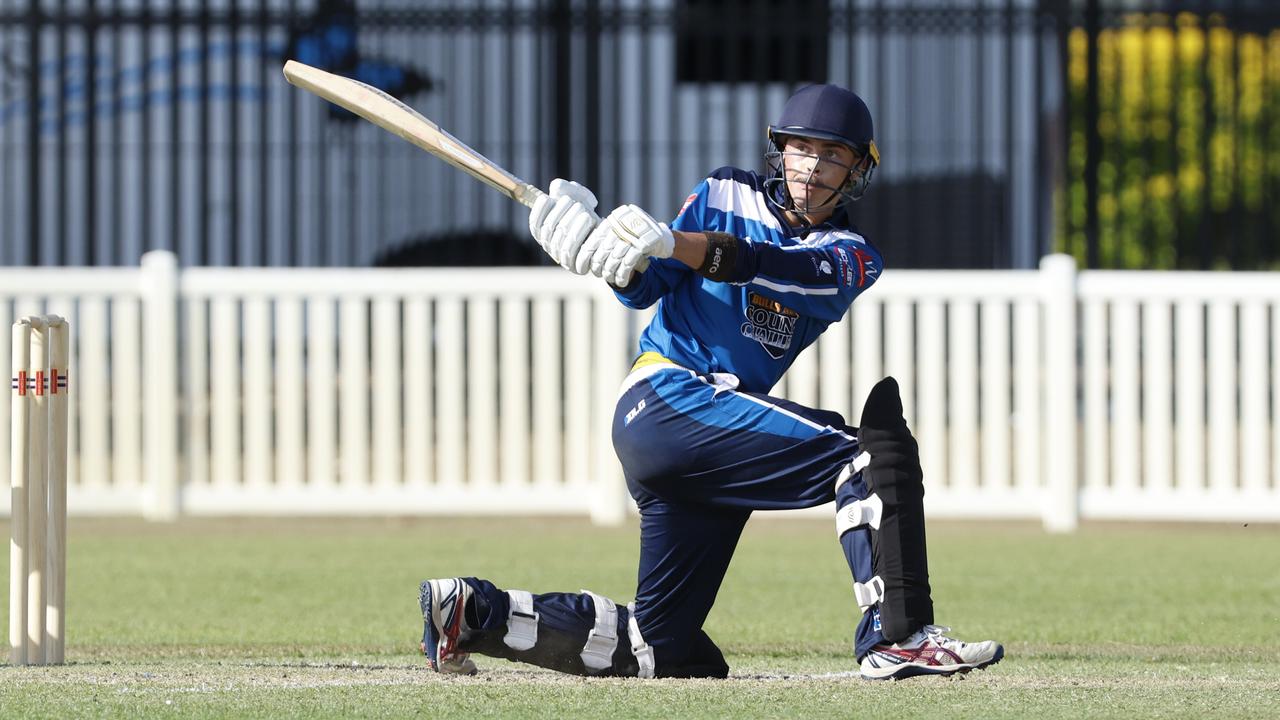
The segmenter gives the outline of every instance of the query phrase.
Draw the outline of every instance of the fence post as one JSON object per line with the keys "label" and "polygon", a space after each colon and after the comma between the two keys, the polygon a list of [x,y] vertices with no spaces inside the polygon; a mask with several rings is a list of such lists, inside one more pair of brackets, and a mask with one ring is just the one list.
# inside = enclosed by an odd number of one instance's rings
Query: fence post
{"label": "fence post", "polygon": [[177,334],[178,268],[176,256],[172,252],[158,250],[145,253],[141,260],[141,291],[143,306],[143,358],[144,500],[143,515],[149,520],[174,521],[180,512],[180,485],[178,481],[177,428],[179,422],[177,394],[178,339]]}
{"label": "fence post", "polygon": [[1042,510],[1042,518],[1045,529],[1051,532],[1072,532],[1078,527],[1079,513],[1077,458],[1077,322],[1076,264],[1070,255],[1054,254],[1042,258],[1040,268],[1043,279],[1045,363],[1044,367],[1045,399],[1045,430],[1044,437],[1046,482]]}
{"label": "fence post", "polygon": [[619,387],[625,376],[628,356],[627,340],[628,312],[614,297],[605,285],[600,283],[601,289],[595,296],[593,304],[595,332],[595,387],[593,428],[596,438],[593,449],[592,481],[594,489],[590,513],[594,524],[615,526],[624,523],[629,498],[611,437],[612,421]]}

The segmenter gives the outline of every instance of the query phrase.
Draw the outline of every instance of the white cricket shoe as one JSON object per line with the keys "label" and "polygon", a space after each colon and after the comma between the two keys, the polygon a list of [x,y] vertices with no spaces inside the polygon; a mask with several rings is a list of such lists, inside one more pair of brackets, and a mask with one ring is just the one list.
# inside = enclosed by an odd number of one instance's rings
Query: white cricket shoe
{"label": "white cricket shoe", "polygon": [[994,641],[968,643],[946,636],[951,628],[933,625],[928,625],[899,643],[877,645],[863,658],[860,669],[863,678],[875,680],[899,679],[920,675],[949,675],[986,667],[1000,661],[1004,654],[1003,646]]}
{"label": "white cricket shoe", "polygon": [[473,591],[469,585],[460,578],[424,580],[420,586],[419,603],[422,611],[424,626],[421,648],[430,668],[438,672],[469,675],[476,673],[476,666],[467,653],[457,651],[459,637],[469,629],[465,620],[465,606]]}

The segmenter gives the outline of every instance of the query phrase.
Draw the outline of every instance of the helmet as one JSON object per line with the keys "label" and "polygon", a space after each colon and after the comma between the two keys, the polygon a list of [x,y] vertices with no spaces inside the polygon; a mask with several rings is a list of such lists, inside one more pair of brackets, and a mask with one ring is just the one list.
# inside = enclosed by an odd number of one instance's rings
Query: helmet
{"label": "helmet", "polygon": [[810,85],[800,89],[786,103],[777,123],[768,127],[769,144],[764,155],[770,172],[766,185],[770,199],[785,210],[795,210],[783,177],[782,149],[787,137],[796,136],[843,143],[855,151],[857,159],[842,187],[834,188],[840,195],[836,208],[862,197],[879,162],[879,153],[873,138],[873,124],[870,112],[863,100],[855,93],[834,85]]}

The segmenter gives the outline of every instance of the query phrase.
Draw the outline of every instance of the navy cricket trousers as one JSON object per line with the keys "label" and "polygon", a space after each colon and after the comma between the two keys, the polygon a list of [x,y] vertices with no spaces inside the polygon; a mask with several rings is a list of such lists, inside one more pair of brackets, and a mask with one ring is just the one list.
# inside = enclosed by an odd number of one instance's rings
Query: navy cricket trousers
{"label": "navy cricket trousers", "polygon": [[[855,432],[838,413],[814,409],[766,394],[737,391],[737,377],[724,374],[705,375],[659,361],[634,369],[622,387],[613,422],[613,440],[629,489],[641,512],[641,542],[635,612],[641,634],[654,651],[658,668],[697,662],[707,639],[700,630],[712,606],[744,525],[753,510],[804,509],[837,500],[837,507],[867,497],[867,489],[859,474],[842,484],[838,499],[834,480],[859,451]],[[844,534],[840,542],[855,581],[866,582],[873,576],[870,530],[862,526]],[[856,632],[856,656],[860,658],[874,645],[883,641],[876,608],[865,613]]]}
{"label": "navy cricket trousers", "polygon": [[[702,630],[746,522],[754,510],[800,509],[836,500],[837,508],[867,497],[867,488],[859,472],[835,489],[835,480],[858,453],[856,433],[838,413],[812,409],[764,394],[737,391],[737,378],[724,374],[702,375],[660,360],[633,371],[622,387],[613,422],[613,441],[631,493],[641,513],[640,556],[634,614],[641,637],[652,650],[657,677],[722,677],[729,671],[720,650]],[[530,662],[566,672],[585,672],[577,654],[597,620],[595,601],[583,593],[552,592],[531,596],[548,649],[513,654],[496,634],[505,630],[510,609],[508,594],[489,581],[466,577],[479,599],[475,626],[482,631],[470,649],[489,655]],[[855,582],[867,583],[873,575],[870,529],[859,526],[844,533],[839,540]],[[883,639],[877,607],[863,614],[855,635],[855,657],[859,659]],[[635,672],[635,659],[626,646],[616,648],[611,673]],[[629,609],[617,607],[616,637],[628,639]],[[779,622],[795,622],[790,613],[778,612]]]}

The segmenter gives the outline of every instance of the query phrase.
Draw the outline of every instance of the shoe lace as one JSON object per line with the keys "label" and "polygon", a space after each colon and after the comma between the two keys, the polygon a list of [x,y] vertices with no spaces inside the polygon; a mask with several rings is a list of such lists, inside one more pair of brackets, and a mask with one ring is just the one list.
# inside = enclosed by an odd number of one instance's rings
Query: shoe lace
{"label": "shoe lace", "polygon": [[933,625],[926,625],[919,631],[929,639],[941,646],[951,648],[959,648],[965,646],[964,642],[946,635],[952,630],[947,626]]}

